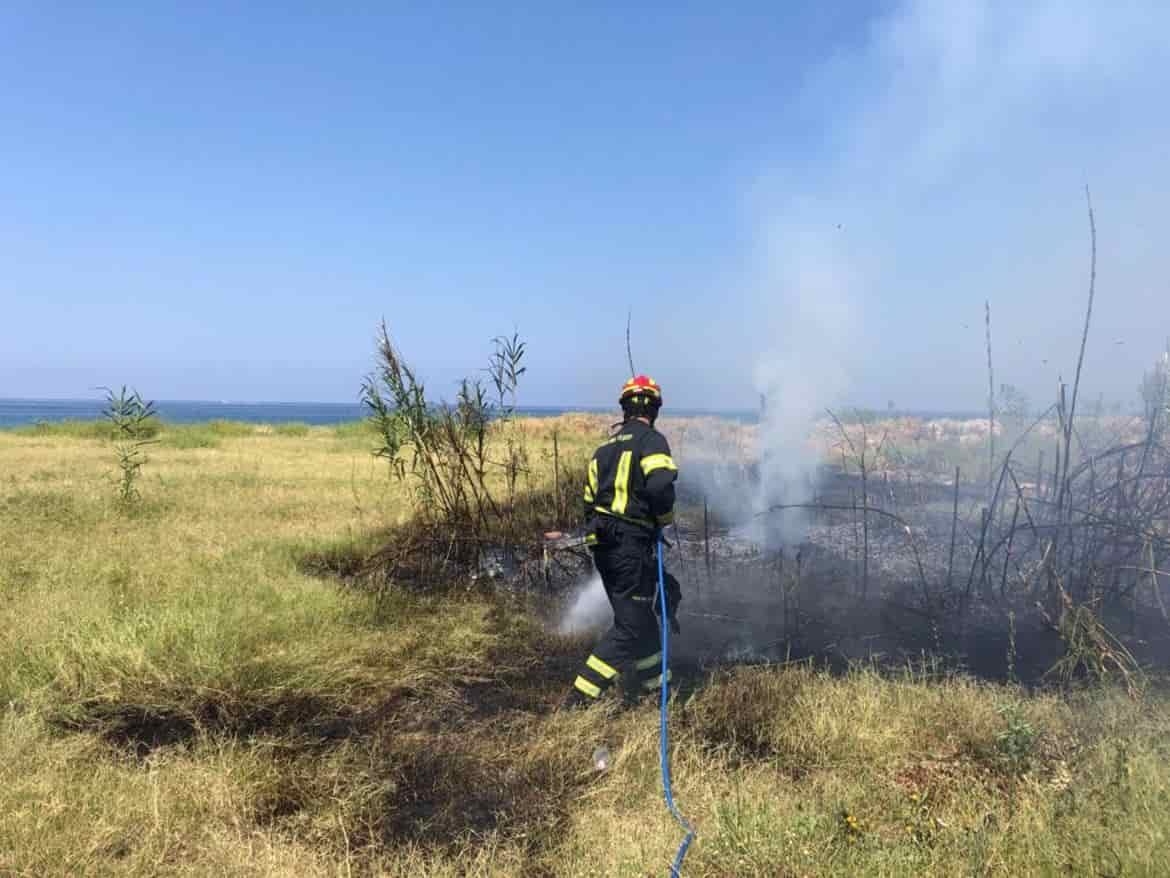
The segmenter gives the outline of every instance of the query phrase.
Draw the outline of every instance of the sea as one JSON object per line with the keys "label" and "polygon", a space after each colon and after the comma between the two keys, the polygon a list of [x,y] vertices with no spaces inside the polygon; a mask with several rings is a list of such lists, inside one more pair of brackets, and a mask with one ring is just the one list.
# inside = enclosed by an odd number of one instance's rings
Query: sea
{"label": "sea", "polygon": [[[369,414],[357,403],[311,402],[244,402],[220,401],[157,400],[154,407],[162,420],[174,423],[205,422],[218,419],[267,424],[294,422],[316,425],[328,425],[360,420]],[[70,420],[92,420],[101,418],[105,404],[104,399],[0,399],[0,428],[18,427],[43,422]],[[533,406],[517,408],[519,415],[531,417],[554,417],[570,412],[614,412],[616,407],[576,406],[567,407]],[[677,416],[715,416],[743,422],[755,422],[757,413],[744,411],[718,411],[691,409],[674,409],[671,414]]]}

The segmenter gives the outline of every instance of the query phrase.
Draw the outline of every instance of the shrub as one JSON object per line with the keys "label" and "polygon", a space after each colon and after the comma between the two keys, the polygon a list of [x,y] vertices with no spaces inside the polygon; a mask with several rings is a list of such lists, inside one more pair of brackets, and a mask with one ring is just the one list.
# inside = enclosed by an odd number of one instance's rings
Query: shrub
{"label": "shrub", "polygon": [[1012,702],[999,707],[998,712],[1005,722],[1005,728],[996,736],[996,748],[1000,757],[1012,773],[1017,775],[1025,773],[1031,765],[1040,735],[1036,728],[1023,713],[1019,704]]}
{"label": "shrub", "polygon": [[132,505],[141,498],[136,484],[141,470],[147,461],[145,448],[156,442],[156,415],[153,401],[144,401],[137,391],[128,392],[124,384],[116,396],[111,389],[106,388],[107,404],[103,414],[115,432],[115,451],[120,472],[117,487],[118,500],[124,506]]}
{"label": "shrub", "polygon": [[[424,384],[394,346],[383,323],[378,346],[379,367],[363,384],[361,398],[377,431],[379,442],[374,454],[389,461],[393,474],[400,480],[413,479],[421,517],[480,536],[501,532],[508,541],[515,537],[512,516],[518,476],[527,462],[523,434],[507,434],[505,460],[492,459],[488,449],[491,427],[508,425],[514,412],[518,379],[526,370],[520,365],[526,348],[518,338],[494,340],[496,347],[488,369],[497,394],[498,405],[489,401],[486,388],[479,379],[463,379],[454,405],[432,405],[427,401]],[[505,476],[506,496],[499,496],[493,476],[500,471]]]}

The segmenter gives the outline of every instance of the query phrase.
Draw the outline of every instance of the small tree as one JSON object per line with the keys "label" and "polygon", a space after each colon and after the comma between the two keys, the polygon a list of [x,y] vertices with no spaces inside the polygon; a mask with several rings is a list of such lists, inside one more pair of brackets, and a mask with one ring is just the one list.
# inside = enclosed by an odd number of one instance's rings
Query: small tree
{"label": "small tree", "polygon": [[117,484],[117,498],[122,507],[130,507],[141,499],[137,484],[142,468],[148,460],[144,449],[157,441],[153,438],[155,413],[154,401],[144,401],[138,391],[129,391],[124,384],[116,395],[110,388],[102,388],[106,393],[106,404],[103,415],[114,427],[114,446],[119,472]]}

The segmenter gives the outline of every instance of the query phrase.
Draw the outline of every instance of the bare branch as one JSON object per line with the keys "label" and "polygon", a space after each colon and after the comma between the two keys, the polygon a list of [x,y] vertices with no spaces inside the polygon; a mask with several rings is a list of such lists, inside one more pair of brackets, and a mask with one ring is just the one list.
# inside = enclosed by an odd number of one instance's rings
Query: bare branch
{"label": "bare branch", "polygon": [[628,310],[626,333],[626,343],[628,360],[630,371],[630,377],[634,377],[638,374],[634,364],[632,355],[631,336],[632,308]]}

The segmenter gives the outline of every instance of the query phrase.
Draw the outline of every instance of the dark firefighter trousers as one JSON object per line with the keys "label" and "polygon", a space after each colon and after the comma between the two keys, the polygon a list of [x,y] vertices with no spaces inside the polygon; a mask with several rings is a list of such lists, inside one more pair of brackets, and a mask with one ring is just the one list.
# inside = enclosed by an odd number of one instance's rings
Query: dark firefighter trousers
{"label": "dark firefighter trousers", "polygon": [[657,565],[653,535],[646,529],[604,516],[597,516],[592,529],[598,540],[592,547],[594,562],[600,575],[614,614],[613,624],[597,644],[576,679],[569,701],[580,704],[594,702],[619,678],[628,699],[660,690],[662,685],[660,635],[655,608],[657,596]]}

